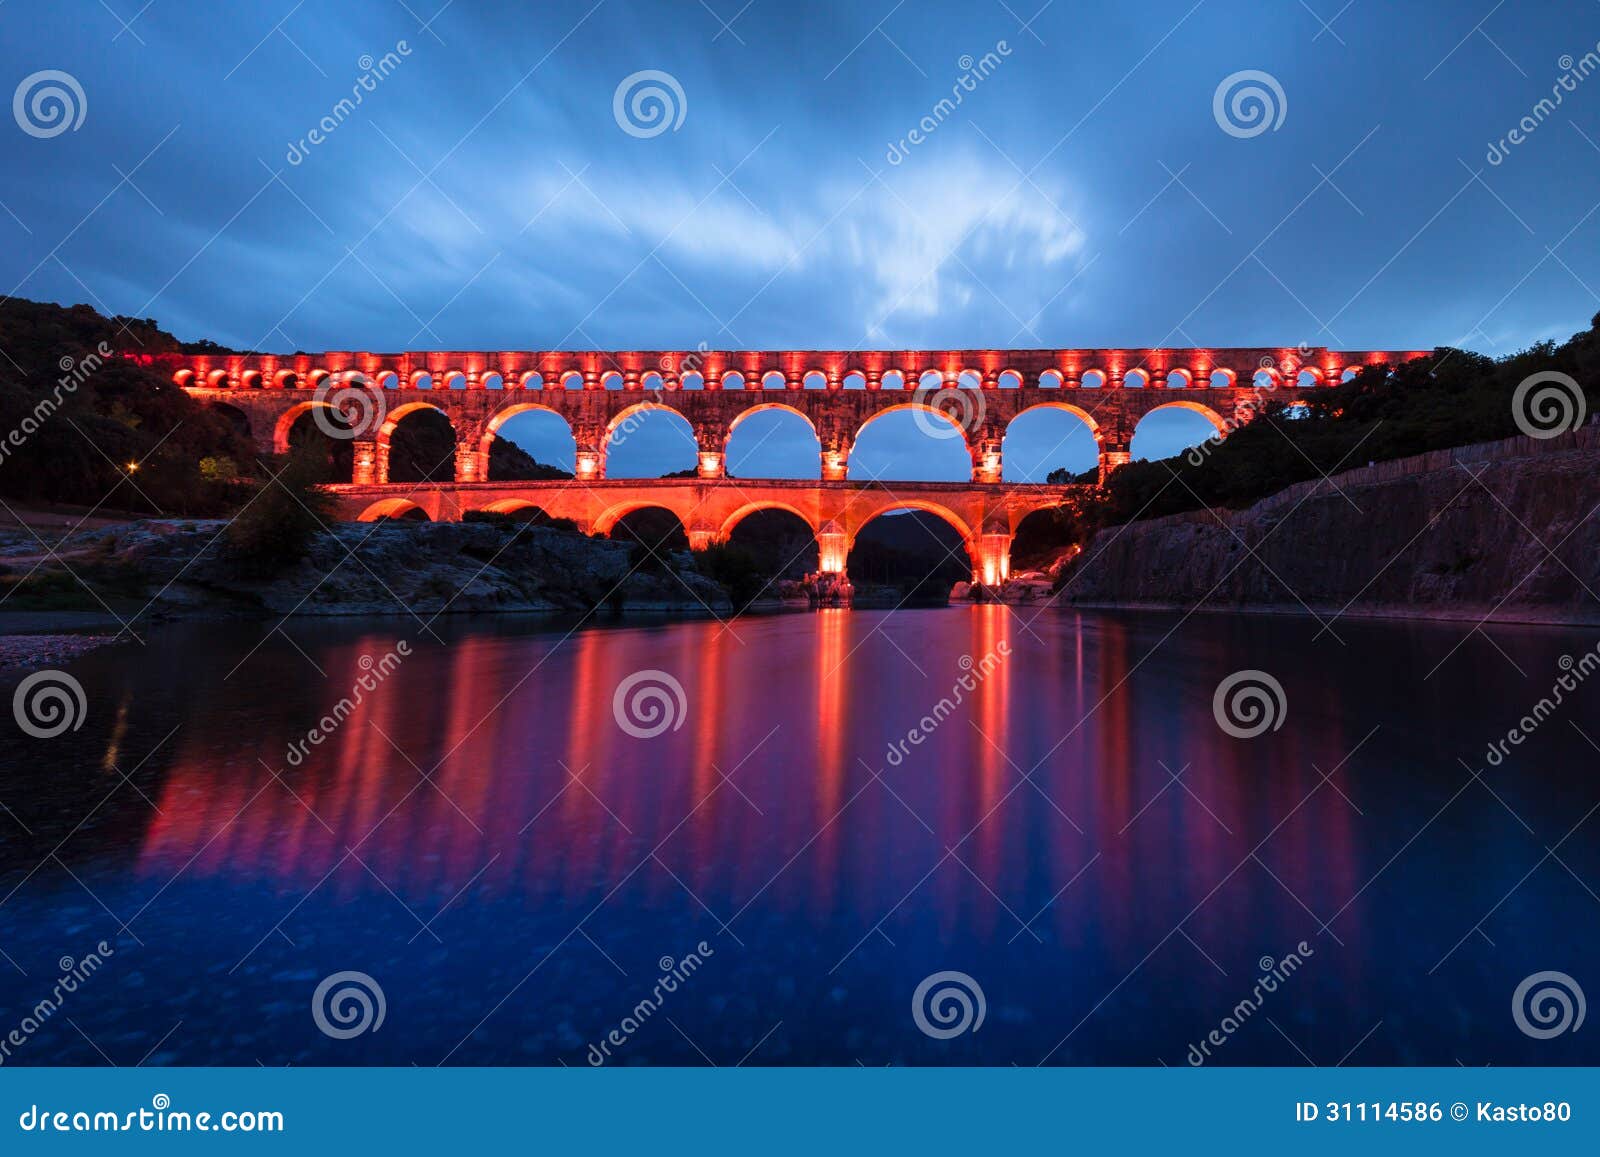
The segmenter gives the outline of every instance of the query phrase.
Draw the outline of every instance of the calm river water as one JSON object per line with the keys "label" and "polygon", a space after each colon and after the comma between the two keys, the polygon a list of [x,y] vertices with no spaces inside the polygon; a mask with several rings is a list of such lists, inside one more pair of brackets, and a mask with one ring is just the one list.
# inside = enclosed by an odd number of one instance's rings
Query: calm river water
{"label": "calm river water", "polygon": [[[1597,1064],[1600,1024],[1542,1039],[1521,1030],[1512,995],[1527,976],[1556,970],[1600,996],[1600,677],[1584,685],[1495,766],[1486,756],[1600,632],[1340,620],[1335,637],[1293,618],[1087,614],[985,607],[893,612],[864,610],[576,630],[512,619],[343,621],[169,628],[71,664],[89,705],[82,729],[53,739],[26,739],[7,721],[0,804],[0,1033],[30,1022],[5,1064],[562,1064],[638,1064],[1134,1064],[1220,1064]],[[1245,668],[1269,673],[1283,689],[1282,726],[1250,739],[1227,734],[1212,711],[1218,683]],[[312,995],[326,976],[364,972],[383,993],[382,1025],[343,1040],[319,1030]],[[306,735],[400,641],[412,652],[315,745]],[[913,994],[937,972],[959,972],[974,1013],[957,1035],[931,1035],[960,1004]],[[39,1024],[30,1011],[103,940],[112,952]],[[661,717],[614,711],[617,687],[647,670],[635,708]]]}

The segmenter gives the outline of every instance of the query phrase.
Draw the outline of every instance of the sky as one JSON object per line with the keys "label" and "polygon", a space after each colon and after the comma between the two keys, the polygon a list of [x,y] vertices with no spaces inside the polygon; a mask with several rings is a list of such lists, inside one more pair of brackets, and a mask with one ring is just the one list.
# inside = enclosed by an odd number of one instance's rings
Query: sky
{"label": "sky", "polygon": [[[1499,356],[1585,328],[1600,306],[1600,73],[1579,77],[1600,42],[1600,5],[1591,0],[1150,0],[1115,4],[1036,0],[772,1],[303,0],[15,0],[0,7],[0,79],[14,88],[13,123],[0,122],[0,279],[17,295],[154,318],[177,336],[266,351],[540,348],[875,348],[1245,346],[1419,349],[1455,344]],[[966,453],[895,414],[864,430],[851,459],[855,477],[965,477]],[[816,477],[813,436],[799,419],[760,416],[743,425],[728,455],[735,475]],[[1006,441],[1008,478],[1092,465],[1093,442],[1064,414],[1022,418]],[[611,474],[650,475],[692,464],[692,447],[667,419],[644,423],[612,457]],[[1135,455],[1169,454],[1211,432],[1195,415],[1161,411],[1138,428]],[[504,431],[543,460],[571,465],[566,432],[530,414]],[[63,124],[29,105],[44,70],[69,74],[75,112]],[[664,119],[627,98],[652,84],[669,95]],[[1254,86],[1271,111],[1228,98]]]}

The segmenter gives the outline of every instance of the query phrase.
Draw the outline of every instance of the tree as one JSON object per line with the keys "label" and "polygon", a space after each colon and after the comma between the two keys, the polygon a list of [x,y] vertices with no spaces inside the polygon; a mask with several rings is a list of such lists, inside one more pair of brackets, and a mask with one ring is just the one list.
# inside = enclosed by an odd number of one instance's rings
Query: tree
{"label": "tree", "polygon": [[228,556],[243,573],[260,577],[276,573],[304,557],[315,537],[326,529],[332,510],[332,497],[320,489],[325,465],[313,451],[299,446],[278,462],[276,470],[263,463],[264,478],[259,492],[230,523],[227,532]]}

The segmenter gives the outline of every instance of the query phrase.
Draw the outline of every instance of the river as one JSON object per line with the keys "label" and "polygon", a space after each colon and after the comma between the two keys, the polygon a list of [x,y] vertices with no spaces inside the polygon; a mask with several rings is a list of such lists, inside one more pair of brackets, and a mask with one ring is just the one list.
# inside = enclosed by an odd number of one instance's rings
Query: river
{"label": "river", "polygon": [[[1302,617],[1115,615],[988,606],[891,612],[867,610],[588,627],[496,618],[175,625],[73,662],[88,708],[81,728],[47,740],[8,735],[0,788],[0,1037],[91,952],[100,963],[3,1058],[9,1064],[1091,1064],[1571,1064],[1600,1062],[1600,1031],[1537,1038],[1519,1029],[1512,992],[1530,974],[1559,970],[1600,992],[1599,678],[1584,685],[1496,764],[1487,754],[1600,633],[1527,627],[1340,620],[1329,634]],[[347,1039],[321,1031],[312,994],[336,972],[362,972],[382,991],[383,1022]],[[1218,725],[1216,687],[1245,669],[1267,673],[1282,689],[1263,734],[1240,738]],[[920,983],[949,971],[968,1001],[913,1008]]]}

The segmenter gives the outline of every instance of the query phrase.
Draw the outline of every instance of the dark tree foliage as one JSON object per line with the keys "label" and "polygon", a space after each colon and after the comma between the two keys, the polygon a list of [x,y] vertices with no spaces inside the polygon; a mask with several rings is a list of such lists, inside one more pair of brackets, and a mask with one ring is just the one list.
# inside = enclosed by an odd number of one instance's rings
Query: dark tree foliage
{"label": "dark tree foliage", "polygon": [[798,580],[818,569],[818,551],[815,538],[809,526],[796,515],[784,510],[768,509],[754,512],[739,522],[727,543],[715,545],[696,554],[697,570],[727,587],[736,609],[742,609],[758,598],[773,596],[772,586],[780,580]]}
{"label": "dark tree foliage", "polygon": [[1304,408],[1273,407],[1220,441],[1163,461],[1130,463],[1109,478],[1108,522],[1119,522],[1214,506],[1240,508],[1299,482],[1381,461],[1518,435],[1512,401],[1517,386],[1533,374],[1551,370],[1569,375],[1585,389],[1588,414],[1600,413],[1600,318],[1598,314],[1590,328],[1560,345],[1547,341],[1500,360],[1442,347],[1429,357],[1395,367],[1369,366],[1349,382],[1317,392]]}
{"label": "dark tree foliage", "polygon": [[267,577],[303,559],[314,537],[325,529],[331,516],[332,498],[319,488],[324,478],[325,464],[315,452],[303,447],[292,449],[264,479],[260,490],[239,512],[227,527],[227,555],[243,574]]}
{"label": "dark tree foliage", "polygon": [[252,444],[227,415],[193,400],[162,373],[139,365],[132,356],[177,351],[179,344],[149,319],[107,318],[87,306],[64,307],[12,298],[0,300],[0,433],[0,494],[11,500],[59,502],[146,513],[204,514],[227,510],[246,496],[238,475],[254,473]]}
{"label": "dark tree foliage", "polygon": [[634,511],[618,521],[607,536],[612,540],[631,543],[630,567],[646,573],[661,573],[669,570],[670,553],[689,550],[687,535],[676,515],[666,509],[652,507]]}
{"label": "dark tree foliage", "polygon": [[952,585],[971,579],[971,565],[959,532],[937,516],[916,510],[905,514],[877,518],[865,525],[857,536],[846,567],[851,580],[858,588],[867,585],[894,587],[905,601],[945,603]]}
{"label": "dark tree foliage", "polygon": [[1032,569],[1042,569],[1053,561],[1065,547],[1084,542],[1103,525],[1106,514],[1106,493],[1097,489],[1070,497],[1063,505],[1029,514],[1017,527],[1011,549],[1011,567],[1013,572]]}
{"label": "dark tree foliage", "polygon": [[763,594],[774,580],[768,563],[760,560],[752,550],[740,544],[730,542],[713,545],[695,554],[696,570],[726,588],[735,610],[743,610]]}

